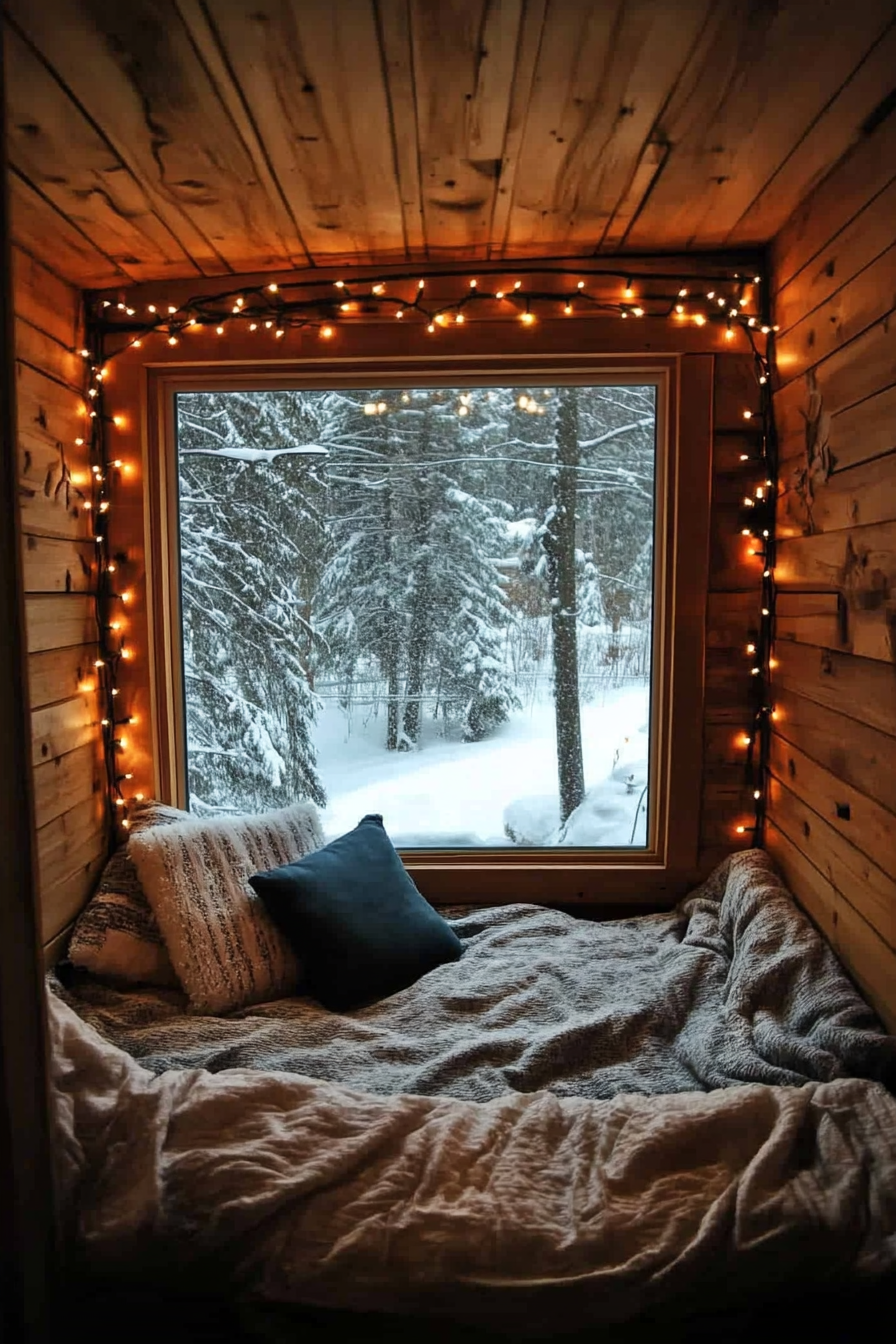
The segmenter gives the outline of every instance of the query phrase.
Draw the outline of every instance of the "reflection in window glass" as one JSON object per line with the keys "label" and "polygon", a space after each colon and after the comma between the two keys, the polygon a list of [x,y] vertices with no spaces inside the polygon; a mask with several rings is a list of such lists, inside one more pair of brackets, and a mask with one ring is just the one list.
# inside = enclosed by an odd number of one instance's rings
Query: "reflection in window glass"
{"label": "reflection in window glass", "polygon": [[655,386],[530,386],[182,393],[176,396],[185,698],[190,806],[196,812],[256,811],[308,797],[319,805],[328,837],[352,828],[366,811],[382,813],[394,842],[406,847],[524,846],[643,847],[647,835],[656,419]]}

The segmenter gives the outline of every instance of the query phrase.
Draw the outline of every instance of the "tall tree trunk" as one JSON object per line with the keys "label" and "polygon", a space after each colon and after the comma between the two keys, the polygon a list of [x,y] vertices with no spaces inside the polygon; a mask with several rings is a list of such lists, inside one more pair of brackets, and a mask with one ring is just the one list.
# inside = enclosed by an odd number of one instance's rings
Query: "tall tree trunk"
{"label": "tall tree trunk", "polygon": [[[429,646],[431,621],[430,562],[427,547],[432,520],[432,499],[428,475],[425,468],[416,476],[413,543],[414,564],[413,575],[413,594],[411,604],[408,637],[408,669],[401,749],[409,749],[417,744],[421,718],[421,698],[423,693],[426,659]],[[420,456],[424,462],[430,449],[430,421],[428,412],[424,419]]]}
{"label": "tall tree trunk", "polygon": [[421,699],[423,692],[426,657],[429,641],[429,612],[428,603],[429,581],[429,565],[425,563],[419,567],[415,577],[416,589],[411,611],[408,654],[408,671],[402,745],[406,749],[417,744],[421,717]]}
{"label": "tall tree trunk", "polygon": [[548,576],[551,604],[555,713],[561,825],[584,800],[584,783],[578,678],[575,546],[576,522],[577,470],[579,463],[578,423],[578,388],[568,387],[560,391],[556,430],[556,470],[553,489],[554,512],[544,543],[548,558]]}
{"label": "tall tree trunk", "polygon": [[387,684],[387,719],[386,750],[397,750],[399,738],[399,625],[398,613],[395,609],[392,587],[394,560],[394,545],[391,484],[386,483],[383,499],[383,521],[384,571],[389,581],[389,589],[384,598],[385,609],[382,624],[383,636],[380,657]]}

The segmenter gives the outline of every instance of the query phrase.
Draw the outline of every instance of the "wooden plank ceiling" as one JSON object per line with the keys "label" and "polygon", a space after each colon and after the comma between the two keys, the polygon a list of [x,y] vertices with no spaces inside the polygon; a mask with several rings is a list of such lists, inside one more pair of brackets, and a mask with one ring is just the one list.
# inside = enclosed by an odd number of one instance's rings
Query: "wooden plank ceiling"
{"label": "wooden plank ceiling", "polygon": [[892,0],[484,0],[6,0],[6,47],[13,224],[16,241],[62,276],[83,287],[335,264],[490,259],[737,248],[768,242],[812,188],[885,110],[896,80],[896,13]]}

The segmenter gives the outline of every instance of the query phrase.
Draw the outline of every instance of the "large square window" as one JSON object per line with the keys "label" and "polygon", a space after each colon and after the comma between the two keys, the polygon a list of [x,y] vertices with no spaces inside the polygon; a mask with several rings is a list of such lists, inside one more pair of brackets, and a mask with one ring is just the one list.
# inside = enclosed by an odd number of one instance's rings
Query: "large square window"
{"label": "large square window", "polygon": [[146,370],[146,491],[151,747],[157,796],[202,814],[262,810],[301,798],[317,800],[326,835],[343,833],[368,812],[381,813],[420,891],[436,903],[530,900],[623,907],[667,904],[693,885],[700,872],[704,652],[710,547],[709,516],[713,411],[713,356],[563,352],[396,354],[379,327],[366,331],[370,352],[274,361],[184,363],[171,353]]}
{"label": "large square window", "polygon": [[652,673],[657,618],[663,604],[656,585],[658,384],[630,378],[618,381],[505,381],[179,391],[174,399],[186,775],[190,809],[203,813],[265,809],[307,797],[318,803],[327,836],[341,834],[367,812],[382,812],[393,840],[404,849],[646,849],[655,805],[652,735],[657,685]]}

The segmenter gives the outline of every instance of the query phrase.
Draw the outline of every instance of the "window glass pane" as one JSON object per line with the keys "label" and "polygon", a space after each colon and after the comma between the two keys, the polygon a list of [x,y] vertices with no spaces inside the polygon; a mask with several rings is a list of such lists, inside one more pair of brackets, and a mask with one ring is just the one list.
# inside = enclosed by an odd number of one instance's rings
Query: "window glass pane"
{"label": "window glass pane", "polygon": [[583,384],[178,393],[176,402],[187,760],[191,810],[202,813],[259,810],[310,797],[319,804],[328,837],[352,828],[365,812],[381,812],[394,842],[405,847],[644,847],[651,801],[648,783],[654,578],[656,386]]}

